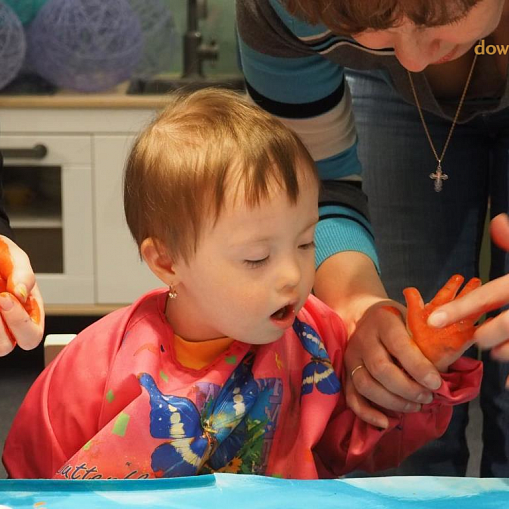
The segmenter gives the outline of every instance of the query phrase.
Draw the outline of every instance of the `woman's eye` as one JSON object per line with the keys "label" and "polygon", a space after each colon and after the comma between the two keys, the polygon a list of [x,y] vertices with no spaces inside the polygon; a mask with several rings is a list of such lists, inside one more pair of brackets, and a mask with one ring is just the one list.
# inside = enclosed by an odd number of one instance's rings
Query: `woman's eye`
{"label": "woman's eye", "polygon": [[314,249],[315,247],[315,242],[313,241],[310,242],[305,244],[300,245],[299,248],[302,249],[306,250],[309,249]]}
{"label": "woman's eye", "polygon": [[257,260],[244,260],[244,262],[248,267],[252,268],[256,268],[262,266],[268,262],[269,258],[269,256],[265,257],[265,258]]}

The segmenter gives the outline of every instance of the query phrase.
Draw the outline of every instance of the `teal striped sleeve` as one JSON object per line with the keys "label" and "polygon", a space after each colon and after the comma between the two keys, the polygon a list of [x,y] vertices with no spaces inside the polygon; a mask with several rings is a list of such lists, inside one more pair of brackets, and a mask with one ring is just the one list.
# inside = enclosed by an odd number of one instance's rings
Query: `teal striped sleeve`
{"label": "teal striped sleeve", "polygon": [[328,258],[340,252],[349,251],[354,251],[362,253],[371,258],[378,272],[380,272],[379,262],[376,250],[372,227],[365,217],[349,207],[337,205],[329,205],[327,206],[320,206],[320,219],[316,229],[315,237],[316,245],[316,255],[315,260],[317,268]]}
{"label": "teal striped sleeve", "polygon": [[[328,48],[342,41],[323,26],[312,26],[288,14],[281,0],[236,0],[237,22],[242,67],[246,80],[247,92],[254,102],[281,120],[298,134],[316,162],[322,185],[327,190],[333,187],[333,193],[328,193],[326,208],[320,207],[321,218],[317,228],[317,265],[336,253],[344,251],[358,251],[370,257],[378,269],[378,263],[372,231],[367,210],[366,198],[360,187],[361,167],[357,154],[357,141],[350,94],[344,76],[344,67],[327,57]],[[357,191],[353,192],[352,182],[357,184]]]}

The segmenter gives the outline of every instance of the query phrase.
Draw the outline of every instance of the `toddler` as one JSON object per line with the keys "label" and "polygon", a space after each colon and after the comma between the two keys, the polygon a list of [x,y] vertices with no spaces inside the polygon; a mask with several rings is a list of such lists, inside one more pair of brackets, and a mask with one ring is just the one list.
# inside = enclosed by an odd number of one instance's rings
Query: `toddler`
{"label": "toddler", "polygon": [[171,96],[169,105],[138,138],[128,160],[124,180],[124,199],[127,222],[144,260],[166,287],[150,292],[129,307],[115,311],[81,332],[34,383],[15,419],[2,456],[10,477],[80,479],[173,477],[215,472],[254,474],[307,479],[336,477],[355,469],[375,470],[394,466],[420,446],[443,433],[451,417],[451,406],[476,397],[481,374],[479,362],[460,358],[449,369],[433,401],[414,414],[389,413],[389,428],[381,430],[358,419],[345,404],[343,358],[347,342],[345,327],[337,315],[310,294],[314,278],[314,231],[318,218],[319,179],[312,159],[295,134],[274,118],[232,92],[211,89]]}

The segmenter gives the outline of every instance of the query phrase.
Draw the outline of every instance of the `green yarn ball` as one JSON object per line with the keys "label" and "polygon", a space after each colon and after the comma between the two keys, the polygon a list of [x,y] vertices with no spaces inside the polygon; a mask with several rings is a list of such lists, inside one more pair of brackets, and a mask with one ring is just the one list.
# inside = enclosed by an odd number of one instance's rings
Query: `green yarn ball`
{"label": "green yarn ball", "polygon": [[30,23],[35,17],[39,10],[44,4],[48,0],[2,0],[12,8],[17,15],[21,21],[23,25]]}

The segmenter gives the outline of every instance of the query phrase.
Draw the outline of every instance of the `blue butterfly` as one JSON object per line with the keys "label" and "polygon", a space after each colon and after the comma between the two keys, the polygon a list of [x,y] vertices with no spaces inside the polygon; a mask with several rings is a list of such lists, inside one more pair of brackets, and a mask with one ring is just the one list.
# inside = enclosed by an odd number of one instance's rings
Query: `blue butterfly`
{"label": "blue butterfly", "polygon": [[139,382],[147,391],[150,397],[150,434],[155,438],[170,439],[158,447],[152,452],[151,467],[158,477],[171,477],[196,475],[209,460],[214,469],[225,465],[236,455],[243,443],[246,429],[241,423],[256,401],[258,394],[258,387],[251,372],[252,356],[248,356],[236,368],[216,398],[206,405],[201,416],[194,403],[187,398],[162,394],[151,375],[144,373],[139,376]]}
{"label": "blue butterfly", "polygon": [[341,385],[333,367],[324,345],[318,333],[312,327],[296,318],[293,324],[293,328],[305,350],[311,355],[311,361],[303,368],[301,396],[313,392],[313,387],[316,385],[317,390],[324,394],[334,394],[340,391]]}

